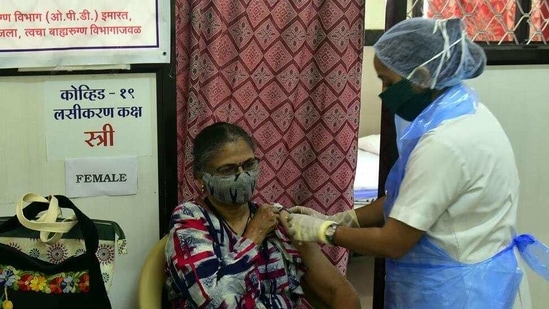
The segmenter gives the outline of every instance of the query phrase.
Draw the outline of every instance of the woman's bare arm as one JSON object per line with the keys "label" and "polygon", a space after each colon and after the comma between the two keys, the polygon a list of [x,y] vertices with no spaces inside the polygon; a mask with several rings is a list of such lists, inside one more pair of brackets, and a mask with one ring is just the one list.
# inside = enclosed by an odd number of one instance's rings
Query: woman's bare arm
{"label": "woman's bare arm", "polygon": [[[308,269],[302,280],[302,284],[306,294],[306,298],[315,308],[350,309],[360,309],[360,303],[358,295],[356,291],[352,285],[330,261],[326,257],[317,243],[298,242],[294,241],[293,243],[299,252],[304,263]],[[286,220],[287,213],[282,212],[279,218],[285,229],[287,225]]]}
{"label": "woman's bare arm", "polygon": [[338,309],[336,308],[347,309],[360,309],[360,301],[357,293],[353,286],[325,256],[317,243],[303,243],[301,244],[295,244],[308,270],[304,276],[303,280],[305,291],[310,291],[306,297],[312,304],[316,304],[315,308],[320,308],[318,300],[327,308]]}

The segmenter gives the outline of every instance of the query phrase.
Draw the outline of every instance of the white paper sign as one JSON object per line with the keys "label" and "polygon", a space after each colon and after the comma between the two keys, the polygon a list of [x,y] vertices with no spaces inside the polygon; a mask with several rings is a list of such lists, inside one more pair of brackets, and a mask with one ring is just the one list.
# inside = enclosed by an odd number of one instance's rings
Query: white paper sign
{"label": "white paper sign", "polygon": [[33,0],[0,0],[0,68],[51,67],[82,65],[96,65],[169,62],[169,1],[159,0],[130,0],[120,1],[98,0],[80,0],[76,1],[56,0],[41,1]]}
{"label": "white paper sign", "polygon": [[110,196],[125,195],[132,195],[137,194],[137,157],[114,157],[112,158],[91,158],[73,159],[65,161],[66,183],[66,195],[69,197],[84,197],[106,195]]}
{"label": "white paper sign", "polygon": [[93,157],[134,156],[147,156],[152,154],[152,122],[150,78],[144,77],[133,77],[127,75],[123,78],[114,78],[104,77],[44,82],[44,108],[48,161]]}

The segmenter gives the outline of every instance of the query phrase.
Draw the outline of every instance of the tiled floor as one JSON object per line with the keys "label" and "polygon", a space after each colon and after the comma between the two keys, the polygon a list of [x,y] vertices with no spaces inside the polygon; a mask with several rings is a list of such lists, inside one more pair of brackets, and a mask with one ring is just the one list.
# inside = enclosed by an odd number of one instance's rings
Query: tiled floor
{"label": "tiled floor", "polygon": [[361,309],[371,309],[372,307],[373,280],[374,276],[374,258],[363,256],[355,256],[357,255],[351,257],[347,270],[347,278],[353,285],[359,294],[361,302]]}

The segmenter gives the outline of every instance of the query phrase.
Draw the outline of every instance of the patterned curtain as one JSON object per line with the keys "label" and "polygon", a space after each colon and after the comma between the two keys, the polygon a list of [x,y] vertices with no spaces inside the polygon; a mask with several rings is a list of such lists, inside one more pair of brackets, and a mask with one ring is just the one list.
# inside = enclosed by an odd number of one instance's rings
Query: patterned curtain
{"label": "patterned curtain", "polygon": [[[261,173],[255,198],[257,202],[278,202],[285,205],[304,205],[326,213],[332,213],[353,208],[352,186],[356,164],[357,140],[359,120],[362,58],[364,27],[364,1],[358,0],[176,0],[177,106],[179,200],[186,200],[197,195],[198,191],[192,175],[192,140],[200,129],[216,121],[225,121],[238,124],[251,133],[257,142]],[[341,248],[327,246],[322,249],[335,265],[345,274],[349,252]]]}

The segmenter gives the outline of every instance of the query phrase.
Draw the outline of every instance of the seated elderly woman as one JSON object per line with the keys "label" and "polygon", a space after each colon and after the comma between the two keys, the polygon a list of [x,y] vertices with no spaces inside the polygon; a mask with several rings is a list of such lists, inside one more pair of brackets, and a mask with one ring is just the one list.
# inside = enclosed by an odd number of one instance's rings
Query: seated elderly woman
{"label": "seated elderly woman", "polygon": [[194,142],[194,176],[205,197],[181,203],[172,214],[166,250],[168,295],[173,308],[293,308],[298,306],[304,297],[312,303],[317,302],[327,308],[360,308],[358,297],[353,287],[326,258],[317,245],[312,243],[293,244],[284,230],[286,212],[279,213],[273,205],[258,205],[250,201],[259,174],[259,163],[254,153],[255,145],[251,137],[241,128],[232,124],[221,122],[207,127],[198,134]]}

